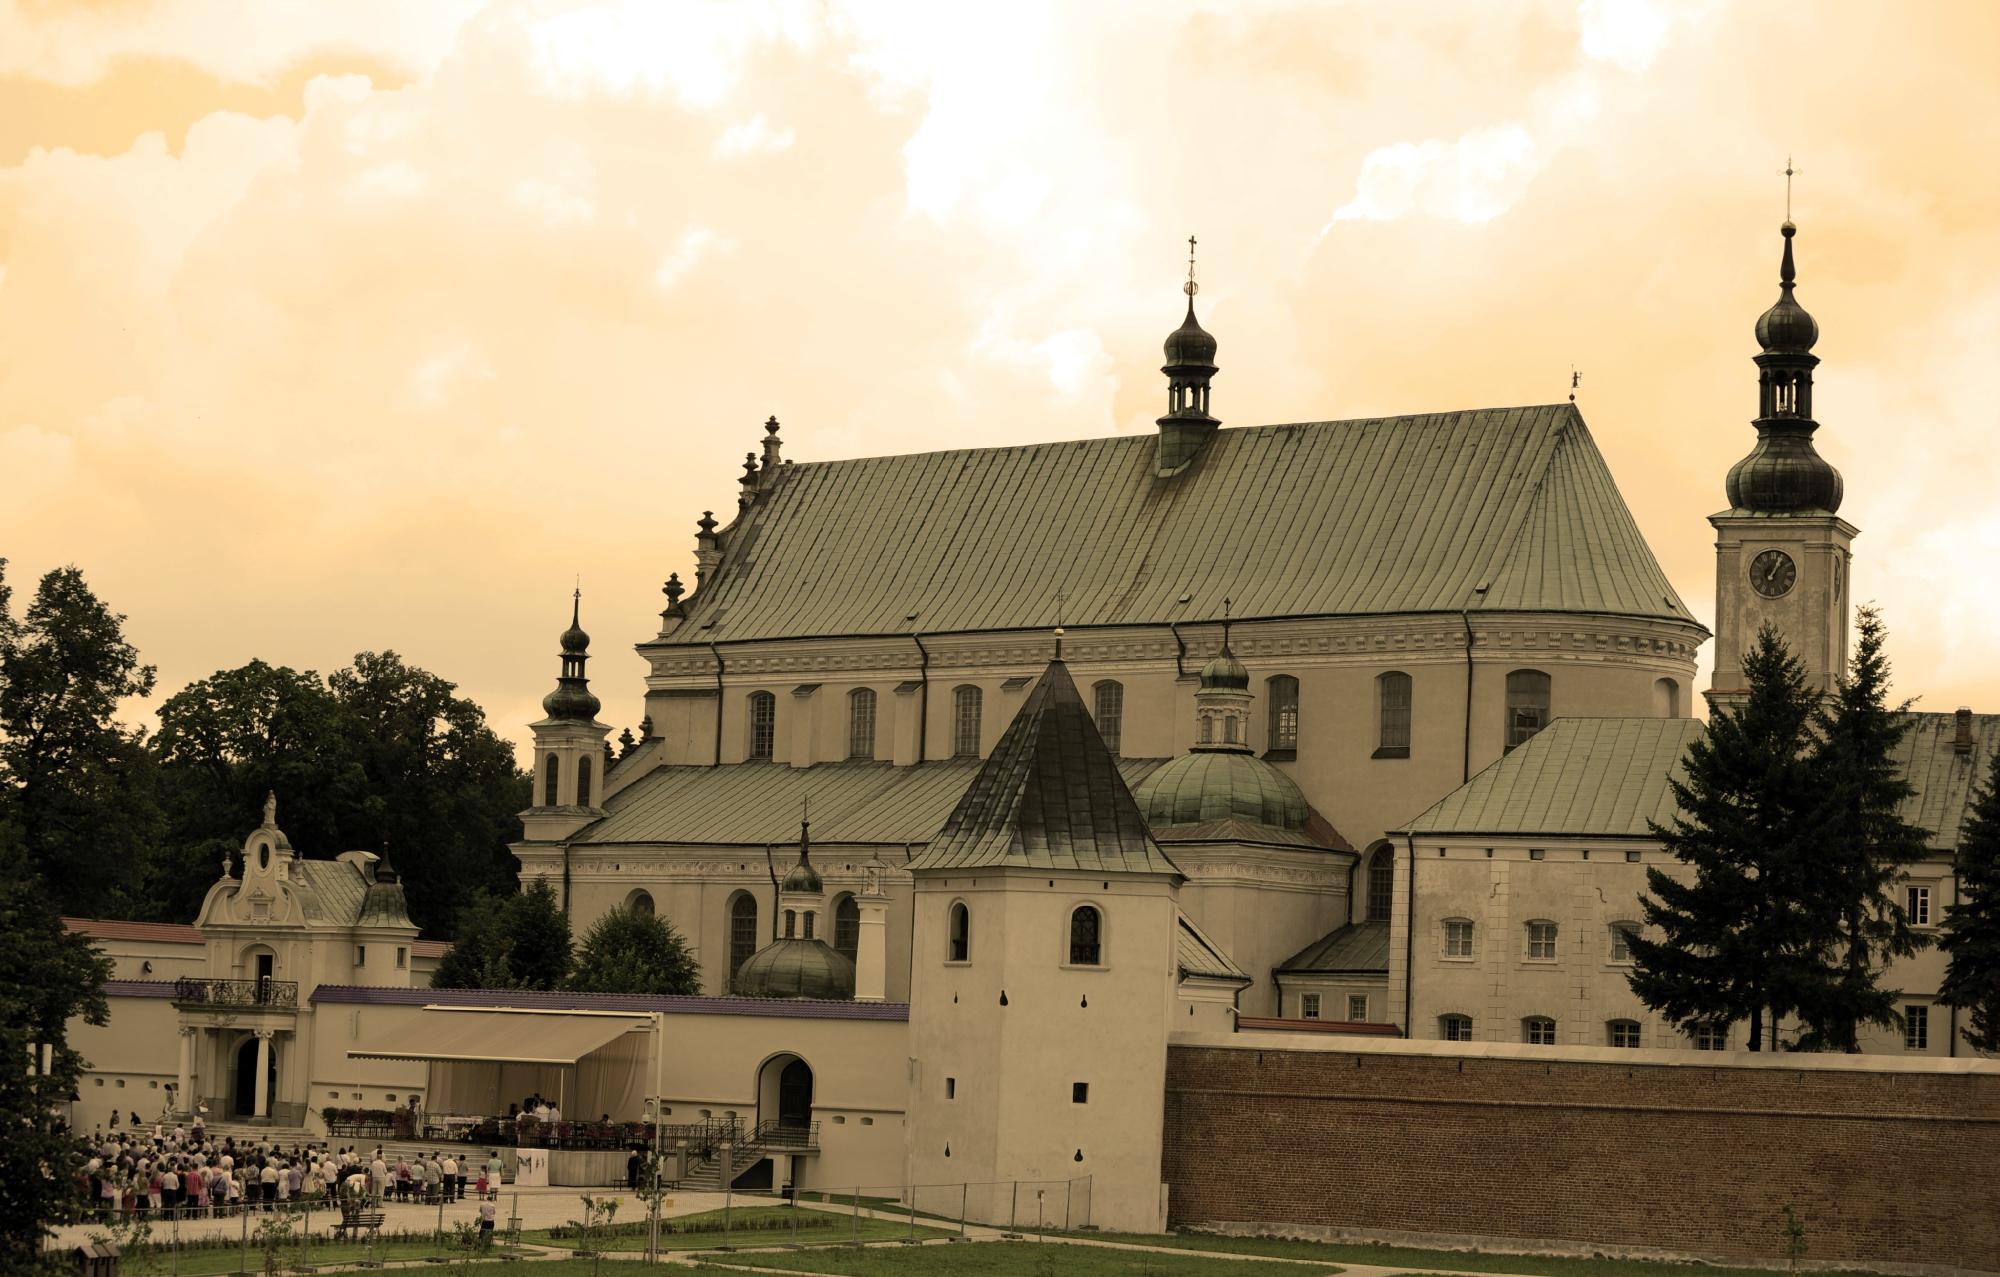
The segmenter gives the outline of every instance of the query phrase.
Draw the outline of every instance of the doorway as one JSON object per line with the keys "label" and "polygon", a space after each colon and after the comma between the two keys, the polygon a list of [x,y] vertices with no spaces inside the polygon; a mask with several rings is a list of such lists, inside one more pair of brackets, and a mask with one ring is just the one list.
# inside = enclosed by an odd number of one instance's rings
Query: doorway
{"label": "doorway", "polygon": [[781,1126],[804,1128],[810,1125],[813,1097],[813,1076],[810,1067],[802,1060],[795,1057],[783,1068],[779,1078],[778,1095],[778,1118]]}
{"label": "doorway", "polygon": [[[234,1071],[232,1116],[245,1118],[256,1116],[256,1081],[258,1049],[258,1039],[253,1035],[244,1040],[237,1048]],[[267,1097],[276,1097],[276,1044],[274,1039],[271,1046],[267,1068],[266,1091]]]}

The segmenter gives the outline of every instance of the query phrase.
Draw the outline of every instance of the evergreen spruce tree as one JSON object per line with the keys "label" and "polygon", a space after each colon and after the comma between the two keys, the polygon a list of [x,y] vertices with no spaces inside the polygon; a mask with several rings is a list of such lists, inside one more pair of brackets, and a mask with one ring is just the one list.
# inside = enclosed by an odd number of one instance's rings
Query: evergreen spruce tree
{"label": "evergreen spruce tree", "polygon": [[699,993],[699,968],[679,933],[667,921],[652,914],[618,908],[600,917],[585,935],[566,987],[575,991],[617,993],[686,995]]}
{"label": "evergreen spruce tree", "polygon": [[1900,1026],[1899,991],[1880,988],[1880,977],[1891,959],[1912,955],[1929,940],[1911,927],[1898,890],[1906,866],[1923,861],[1932,835],[1902,818],[1902,808],[1915,792],[1904,776],[1897,754],[1913,725],[1907,702],[1891,707],[1887,702],[1890,668],[1885,652],[1887,630],[1874,607],[1857,609],[1857,646],[1835,692],[1815,713],[1816,739],[1808,759],[1821,805],[1814,824],[1822,841],[1808,898],[1823,943],[1814,977],[1801,993],[1799,1048],[1859,1052],[1863,1026]]}
{"label": "evergreen spruce tree", "polygon": [[1640,909],[1647,925],[1665,934],[1659,941],[1633,935],[1631,987],[1643,1002],[1681,1029],[1748,1021],[1750,1050],[1765,1050],[1766,1035],[1799,1001],[1810,922],[1802,902],[1811,869],[1813,796],[1806,750],[1814,700],[1802,665],[1767,625],[1743,661],[1749,696],[1740,706],[1718,709],[1706,733],[1689,746],[1683,778],[1670,782],[1679,810],[1671,826],[1652,825],[1654,833],[1691,872],[1685,879],[1651,868]]}
{"label": "evergreen spruce tree", "polygon": [[1965,1038],[1977,1051],[2000,1051],[2000,751],[1994,751],[1984,791],[1974,806],[1972,818],[1964,827],[1957,853],[1957,901],[1946,910],[1940,946],[1949,957],[1938,1000],[1969,1012]]}

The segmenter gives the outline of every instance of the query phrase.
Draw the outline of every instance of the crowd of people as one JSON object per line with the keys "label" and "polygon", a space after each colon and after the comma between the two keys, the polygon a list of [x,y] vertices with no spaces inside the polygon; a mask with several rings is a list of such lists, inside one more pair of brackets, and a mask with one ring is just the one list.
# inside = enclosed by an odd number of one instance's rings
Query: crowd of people
{"label": "crowd of people", "polygon": [[482,1159],[470,1150],[462,1159],[451,1152],[412,1156],[313,1143],[238,1142],[235,1138],[210,1139],[198,1115],[190,1127],[156,1122],[147,1127],[134,1112],[122,1131],[115,1119],[108,1133],[100,1127],[89,1139],[91,1155],[79,1173],[78,1191],[85,1215],[106,1218],[118,1216],[191,1217],[284,1209],[302,1199],[359,1207],[389,1202],[432,1204],[474,1198],[482,1203],[497,1200],[505,1165],[495,1149]]}

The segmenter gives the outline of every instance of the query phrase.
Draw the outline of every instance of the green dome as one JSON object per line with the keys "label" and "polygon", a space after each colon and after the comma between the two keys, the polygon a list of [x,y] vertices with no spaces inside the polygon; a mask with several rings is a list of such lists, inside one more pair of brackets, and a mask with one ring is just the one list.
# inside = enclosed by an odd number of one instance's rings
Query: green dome
{"label": "green dome", "polygon": [[1246,667],[1225,646],[1223,651],[1209,661],[1200,671],[1199,685],[1202,690],[1247,690],[1250,685],[1250,676]]}
{"label": "green dome", "polygon": [[1294,833],[1303,832],[1307,822],[1308,804],[1296,783],[1274,764],[1243,752],[1195,752],[1178,757],[1147,776],[1133,794],[1150,827],[1157,831],[1168,827],[1240,819]]}
{"label": "green dome", "polygon": [[732,980],[732,992],[744,997],[823,999],[842,1000],[853,998],[855,986],[855,964],[821,940],[787,938],[773,941],[744,962]]}
{"label": "green dome", "polygon": [[802,857],[788,873],[782,881],[780,891],[787,892],[821,893],[823,889],[822,879],[803,852]]}

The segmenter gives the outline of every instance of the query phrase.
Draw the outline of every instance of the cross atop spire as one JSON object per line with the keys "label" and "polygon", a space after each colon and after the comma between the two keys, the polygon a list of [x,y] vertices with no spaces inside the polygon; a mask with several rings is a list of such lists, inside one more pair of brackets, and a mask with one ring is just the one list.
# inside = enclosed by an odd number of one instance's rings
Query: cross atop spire
{"label": "cross atop spire", "polygon": [[1189,298],[1193,298],[1200,290],[1196,278],[1196,258],[1195,251],[1197,240],[1192,234],[1188,241],[1190,248],[1190,252],[1188,268],[1188,277],[1183,291]]}
{"label": "cross atop spire", "polygon": [[1786,167],[1782,172],[1786,179],[1786,211],[1785,218],[1786,224],[1790,225],[1792,214],[1792,179],[1797,171],[1794,166],[1792,158],[1788,153]]}

